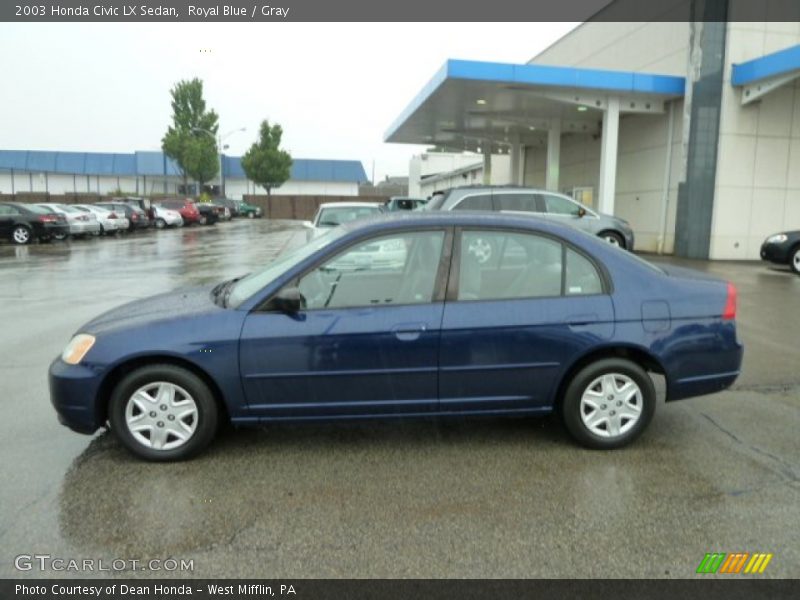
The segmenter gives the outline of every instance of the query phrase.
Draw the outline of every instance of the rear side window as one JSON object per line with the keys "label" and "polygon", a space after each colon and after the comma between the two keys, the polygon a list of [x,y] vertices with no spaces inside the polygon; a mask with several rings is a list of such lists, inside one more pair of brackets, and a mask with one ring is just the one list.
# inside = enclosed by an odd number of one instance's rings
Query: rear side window
{"label": "rear side window", "polygon": [[594,265],[586,257],[569,248],[566,251],[565,295],[589,295],[602,293],[602,281],[599,273]]}
{"label": "rear side window", "polygon": [[468,196],[457,203],[453,208],[453,210],[468,210],[489,211],[493,210],[491,194],[477,194],[479,195]]}
{"label": "rear side window", "polygon": [[575,216],[577,216],[581,206],[565,198],[548,194],[543,196],[548,214]]}

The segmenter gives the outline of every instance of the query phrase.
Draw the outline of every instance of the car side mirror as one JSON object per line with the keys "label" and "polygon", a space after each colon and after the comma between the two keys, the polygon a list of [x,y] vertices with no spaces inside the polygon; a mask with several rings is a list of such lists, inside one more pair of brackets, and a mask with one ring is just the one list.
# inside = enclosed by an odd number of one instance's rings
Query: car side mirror
{"label": "car side mirror", "polygon": [[297,287],[288,287],[281,290],[273,298],[270,303],[270,309],[289,314],[295,314],[304,308],[305,304],[305,300]]}
{"label": "car side mirror", "polygon": [[577,216],[580,218],[584,217],[587,213],[587,212],[583,207],[579,207],[577,212]]}

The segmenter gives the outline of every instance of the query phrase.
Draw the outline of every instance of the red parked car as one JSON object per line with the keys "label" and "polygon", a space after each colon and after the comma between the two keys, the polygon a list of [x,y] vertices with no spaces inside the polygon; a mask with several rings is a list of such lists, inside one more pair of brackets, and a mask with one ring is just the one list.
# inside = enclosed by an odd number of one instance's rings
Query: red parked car
{"label": "red parked car", "polygon": [[161,201],[161,205],[166,208],[178,211],[183,219],[185,225],[188,225],[200,222],[201,216],[197,206],[193,200],[187,198],[185,199],[166,199]]}

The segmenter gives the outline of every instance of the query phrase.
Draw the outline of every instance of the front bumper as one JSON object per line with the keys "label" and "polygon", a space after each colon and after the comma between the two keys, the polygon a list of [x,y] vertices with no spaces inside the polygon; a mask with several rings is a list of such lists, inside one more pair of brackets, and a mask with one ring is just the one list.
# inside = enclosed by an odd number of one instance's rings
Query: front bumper
{"label": "front bumper", "polygon": [[760,252],[760,256],[762,260],[779,264],[789,264],[789,258],[790,244],[788,241],[783,243],[769,243],[765,242],[761,247]]}
{"label": "front bumper", "polygon": [[96,402],[102,379],[102,374],[84,365],[70,365],[62,361],[60,357],[51,363],[48,374],[51,402],[57,413],[59,422],[76,432],[84,434],[93,434],[102,424],[98,416],[99,412]]}

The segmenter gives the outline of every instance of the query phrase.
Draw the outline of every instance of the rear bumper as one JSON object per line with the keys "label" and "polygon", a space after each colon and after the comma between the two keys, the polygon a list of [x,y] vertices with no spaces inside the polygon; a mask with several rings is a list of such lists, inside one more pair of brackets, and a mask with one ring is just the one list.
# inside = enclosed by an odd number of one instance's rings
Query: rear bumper
{"label": "rear bumper", "polygon": [[51,402],[57,413],[59,422],[74,431],[84,434],[93,434],[102,424],[97,419],[96,401],[97,395],[102,379],[101,375],[95,371],[83,365],[68,365],[58,358],[50,366],[48,375]]}
{"label": "rear bumper", "polygon": [[716,393],[729,388],[736,380],[740,374],[743,355],[743,346],[737,342],[734,347],[729,350],[717,353],[714,362],[720,366],[720,371],[707,374],[689,376],[668,381],[667,401],[679,400],[692,397]]}
{"label": "rear bumper", "polygon": [[73,235],[80,235],[94,233],[98,233],[100,230],[100,223],[96,221],[92,221],[88,222],[71,223],[69,226],[69,233]]}

